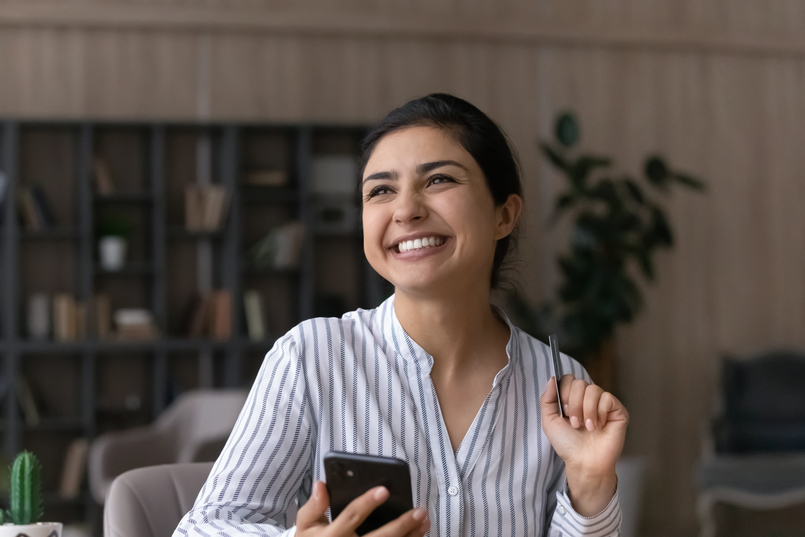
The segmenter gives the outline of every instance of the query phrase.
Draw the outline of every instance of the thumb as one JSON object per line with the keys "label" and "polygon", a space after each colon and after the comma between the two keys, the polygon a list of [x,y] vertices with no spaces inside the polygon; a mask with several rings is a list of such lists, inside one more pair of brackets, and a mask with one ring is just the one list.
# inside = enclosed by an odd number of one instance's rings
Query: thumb
{"label": "thumb", "polygon": [[311,498],[297,511],[296,525],[298,530],[305,530],[317,526],[330,524],[326,516],[326,511],[329,506],[329,497],[324,483],[318,480],[313,486]]}
{"label": "thumb", "polygon": [[545,389],[540,398],[540,403],[543,422],[551,421],[559,417],[558,399],[556,385],[556,378],[552,377],[548,382]]}

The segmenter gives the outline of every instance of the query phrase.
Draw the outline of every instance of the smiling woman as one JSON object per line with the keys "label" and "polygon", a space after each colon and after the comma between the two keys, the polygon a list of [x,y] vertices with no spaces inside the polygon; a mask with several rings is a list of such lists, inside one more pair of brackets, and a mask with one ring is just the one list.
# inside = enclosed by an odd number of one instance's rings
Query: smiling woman
{"label": "smiling woman", "polygon": [[[414,508],[371,534],[379,537],[489,535],[609,536],[619,534],[620,520],[615,464],[623,445],[629,414],[615,397],[592,384],[586,372],[572,358],[562,355],[561,403],[557,398],[548,347],[512,325],[504,313],[490,304],[491,288],[496,285],[522,209],[520,175],[515,155],[500,127],[471,104],[447,94],[434,94],[410,102],[389,114],[364,140],[361,182],[365,255],[374,269],[395,286],[395,294],[377,308],[348,313],[341,318],[306,320],[282,338],[267,355],[233,433],[191,511],[184,518],[175,534],[349,536],[390,494],[382,485],[353,500],[333,521],[328,517],[329,495],[324,482],[323,457],[331,451],[400,458],[408,464]],[[288,506],[295,500],[301,505],[295,522],[288,517]]]}

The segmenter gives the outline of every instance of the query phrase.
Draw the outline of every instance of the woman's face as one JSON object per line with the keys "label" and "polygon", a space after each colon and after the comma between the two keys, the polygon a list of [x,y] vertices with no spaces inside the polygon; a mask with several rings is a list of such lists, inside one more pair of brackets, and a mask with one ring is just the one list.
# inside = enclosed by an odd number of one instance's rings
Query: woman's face
{"label": "woman's face", "polygon": [[385,136],[377,144],[365,168],[362,180],[364,247],[367,258],[374,269],[395,286],[396,290],[428,297],[467,291],[468,286],[482,286],[488,292],[496,242],[512,231],[519,213],[519,197],[512,195],[504,206],[496,207],[481,170],[472,156],[447,132],[433,127],[410,127]]}

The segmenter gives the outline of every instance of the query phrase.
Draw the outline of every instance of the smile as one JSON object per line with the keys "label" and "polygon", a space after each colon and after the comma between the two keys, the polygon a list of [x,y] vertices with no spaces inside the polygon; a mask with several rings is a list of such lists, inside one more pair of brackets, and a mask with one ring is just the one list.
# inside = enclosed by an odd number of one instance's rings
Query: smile
{"label": "smile", "polygon": [[400,253],[432,247],[441,246],[444,242],[444,238],[435,236],[433,237],[426,237],[419,239],[403,241],[396,245],[393,249]]}

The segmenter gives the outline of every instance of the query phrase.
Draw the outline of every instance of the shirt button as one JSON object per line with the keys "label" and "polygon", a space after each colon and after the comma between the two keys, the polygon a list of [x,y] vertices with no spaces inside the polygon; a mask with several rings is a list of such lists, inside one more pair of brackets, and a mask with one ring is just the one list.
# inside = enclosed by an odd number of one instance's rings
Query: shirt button
{"label": "shirt button", "polygon": [[447,490],[448,494],[452,496],[456,496],[458,493],[458,488],[455,486],[450,486]]}
{"label": "shirt button", "polygon": [[565,508],[561,505],[559,505],[558,508],[559,513],[562,515],[564,515],[566,512]]}

